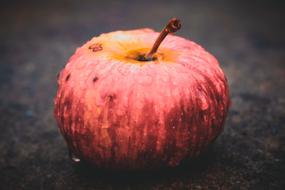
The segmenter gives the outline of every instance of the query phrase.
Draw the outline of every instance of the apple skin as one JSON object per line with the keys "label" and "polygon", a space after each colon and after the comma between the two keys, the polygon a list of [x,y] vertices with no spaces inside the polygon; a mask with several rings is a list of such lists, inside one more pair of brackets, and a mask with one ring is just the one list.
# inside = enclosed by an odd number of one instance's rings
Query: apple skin
{"label": "apple skin", "polygon": [[164,40],[157,53],[157,59],[153,61],[138,61],[134,58],[138,52],[148,52],[159,34],[149,29],[140,29],[127,31],[119,31],[103,34],[90,40],[76,51],[58,77],[58,91],[54,100],[55,104],[54,112],[59,128],[67,143],[69,150],[80,159],[92,164],[99,168],[122,169],[141,169],[167,167],[175,167],[185,159],[196,157],[211,144],[222,131],[230,102],[228,89],[227,80],[216,59],[200,46],[193,42],[177,36],[171,35]]}

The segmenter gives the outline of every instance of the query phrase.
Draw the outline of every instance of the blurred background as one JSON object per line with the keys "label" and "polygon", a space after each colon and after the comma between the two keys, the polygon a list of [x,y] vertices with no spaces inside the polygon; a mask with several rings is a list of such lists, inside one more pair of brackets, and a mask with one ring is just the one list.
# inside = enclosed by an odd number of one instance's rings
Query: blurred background
{"label": "blurred background", "polygon": [[[43,1],[29,0],[25,1],[5,0],[0,2],[0,189],[152,189],[279,189],[285,189],[284,179],[285,173],[285,34],[285,14],[283,1],[231,1],[227,0],[221,1],[178,1],[126,1],[56,0]],[[170,171],[162,171],[135,174],[113,173],[104,174],[84,168],[74,167],[68,157],[66,145],[56,126],[53,116],[53,100],[56,90],[56,76],[76,49],[92,37],[106,32],[147,27],[160,31],[170,17],[178,17],[183,21],[182,29],[176,34],[197,42],[217,57],[229,80],[232,103],[223,134],[217,140],[211,150],[190,166],[182,166]]]}

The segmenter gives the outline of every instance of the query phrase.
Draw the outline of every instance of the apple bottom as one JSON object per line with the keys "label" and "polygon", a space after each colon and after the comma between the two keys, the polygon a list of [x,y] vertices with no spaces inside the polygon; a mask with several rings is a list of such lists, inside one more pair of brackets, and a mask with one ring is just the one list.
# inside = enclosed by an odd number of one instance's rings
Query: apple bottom
{"label": "apple bottom", "polygon": [[[134,119],[130,111],[126,110],[124,114],[119,116],[114,114],[115,106],[110,102],[111,100],[108,96],[109,106],[104,106],[98,115],[92,115],[97,111],[87,109],[86,105],[74,100],[71,94],[62,97],[56,107],[55,112],[59,127],[68,145],[71,155],[73,161],[78,162],[83,161],[94,165],[98,168],[113,169],[146,169],[151,168],[174,167],[186,159],[193,158],[197,156],[211,144],[222,130],[225,116],[226,116],[226,105],[218,101],[206,110],[199,109],[199,101],[195,105],[187,106],[188,104],[182,102],[174,107],[164,114],[163,121],[158,120],[159,116],[154,110],[154,105],[149,103],[145,104],[140,113],[138,119]],[[190,108],[196,107],[195,110]]]}

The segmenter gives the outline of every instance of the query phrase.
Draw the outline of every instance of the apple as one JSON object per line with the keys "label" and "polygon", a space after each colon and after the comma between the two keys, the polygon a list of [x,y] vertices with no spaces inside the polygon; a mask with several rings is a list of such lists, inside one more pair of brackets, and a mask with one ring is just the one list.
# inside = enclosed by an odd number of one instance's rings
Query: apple
{"label": "apple", "polygon": [[93,164],[99,168],[124,169],[141,169],[167,167],[173,167],[179,165],[183,160],[196,157],[211,144],[222,131],[229,105],[229,96],[227,80],[215,57],[194,42],[177,36],[167,34],[172,33],[179,29],[181,25],[179,20],[174,18],[167,25],[160,34],[150,29],[141,29],[106,33],[92,39],[76,50],[75,54],[70,59],[58,77],[58,91],[54,100],[55,104],[54,114],[60,130],[66,141],[75,162],[83,161]]}

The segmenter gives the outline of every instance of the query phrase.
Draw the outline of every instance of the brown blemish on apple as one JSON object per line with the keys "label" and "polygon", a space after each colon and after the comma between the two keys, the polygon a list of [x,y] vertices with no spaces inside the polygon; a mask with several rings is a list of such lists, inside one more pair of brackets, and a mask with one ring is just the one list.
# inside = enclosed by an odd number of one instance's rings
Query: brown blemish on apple
{"label": "brown blemish on apple", "polygon": [[72,74],[68,74],[66,77],[65,81],[67,82],[69,79],[71,75]]}
{"label": "brown blemish on apple", "polygon": [[116,97],[116,95],[112,94],[113,95],[108,95],[108,98],[109,102],[113,102]]}
{"label": "brown blemish on apple", "polygon": [[96,43],[91,45],[90,44],[89,49],[92,50],[94,52],[100,51],[103,50],[102,44],[98,43]]}
{"label": "brown blemish on apple", "polygon": [[108,103],[110,109],[111,106],[112,107],[113,104],[115,99],[116,99],[116,94],[108,94],[110,95],[105,95],[103,98],[107,105]]}
{"label": "brown blemish on apple", "polygon": [[93,80],[93,82],[96,82],[98,79],[98,77],[94,77]]}

